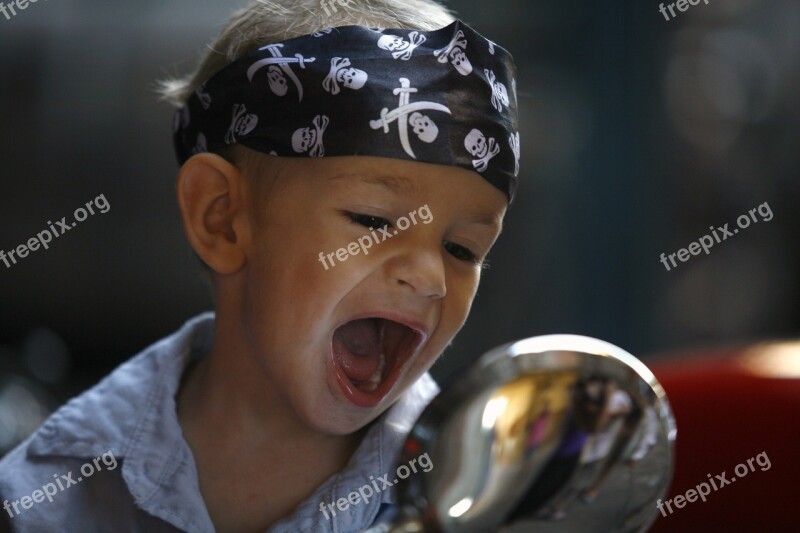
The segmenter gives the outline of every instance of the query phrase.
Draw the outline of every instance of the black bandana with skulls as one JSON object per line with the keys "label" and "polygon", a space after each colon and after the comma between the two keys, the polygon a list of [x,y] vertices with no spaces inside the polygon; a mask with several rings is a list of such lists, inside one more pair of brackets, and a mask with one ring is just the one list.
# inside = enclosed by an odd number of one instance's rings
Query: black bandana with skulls
{"label": "black bandana with skulls", "polygon": [[458,166],[477,172],[512,199],[516,190],[520,150],[518,127],[515,69],[511,54],[458,20],[440,30],[424,31],[347,26],[328,29],[259,48],[235,60],[197,88],[184,107],[175,112],[174,142],[180,164],[193,155],[238,143],[263,153],[285,157],[312,157],[366,155]]}

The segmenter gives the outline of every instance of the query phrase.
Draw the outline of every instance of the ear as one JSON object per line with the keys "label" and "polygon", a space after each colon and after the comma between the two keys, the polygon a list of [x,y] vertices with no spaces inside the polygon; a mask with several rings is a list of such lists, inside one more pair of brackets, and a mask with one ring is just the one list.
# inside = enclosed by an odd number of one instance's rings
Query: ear
{"label": "ear", "polygon": [[177,180],[177,196],[185,232],[192,247],[199,257],[217,274],[234,274],[245,265],[250,236],[244,192],[245,180],[239,169],[218,155],[209,153],[193,155],[180,169]]}

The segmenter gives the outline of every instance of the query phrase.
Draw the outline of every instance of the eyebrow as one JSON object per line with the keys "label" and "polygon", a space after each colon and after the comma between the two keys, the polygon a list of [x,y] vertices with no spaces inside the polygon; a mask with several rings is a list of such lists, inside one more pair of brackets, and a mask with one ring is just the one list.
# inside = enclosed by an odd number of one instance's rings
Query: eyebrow
{"label": "eyebrow", "polygon": [[[330,181],[335,181],[351,179],[356,179],[361,183],[383,186],[396,194],[402,195],[407,194],[412,194],[418,191],[418,186],[411,180],[405,177],[384,175],[343,173],[332,177]],[[483,211],[465,217],[464,221],[469,224],[476,224],[486,226],[493,229],[497,229],[498,233],[502,232],[503,226],[503,216],[498,213],[491,211]],[[353,186],[352,181],[345,186]]]}
{"label": "eyebrow", "polygon": [[369,184],[383,186],[396,194],[403,195],[413,194],[419,190],[414,182],[406,177],[402,177],[385,175],[343,173],[331,178],[332,181],[356,178],[359,182]]}
{"label": "eyebrow", "polygon": [[498,213],[487,211],[468,216],[465,219],[466,223],[482,225],[498,229],[498,231],[502,231],[503,227],[503,217]]}

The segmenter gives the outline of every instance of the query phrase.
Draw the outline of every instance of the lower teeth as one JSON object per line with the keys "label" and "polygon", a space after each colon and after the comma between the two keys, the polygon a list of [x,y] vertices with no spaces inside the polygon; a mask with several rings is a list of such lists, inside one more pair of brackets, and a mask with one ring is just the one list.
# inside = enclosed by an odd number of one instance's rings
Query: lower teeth
{"label": "lower teeth", "polygon": [[369,378],[365,383],[363,389],[367,392],[372,392],[376,390],[381,381],[383,373],[385,366],[385,356],[382,352],[380,355],[378,368],[376,370]]}

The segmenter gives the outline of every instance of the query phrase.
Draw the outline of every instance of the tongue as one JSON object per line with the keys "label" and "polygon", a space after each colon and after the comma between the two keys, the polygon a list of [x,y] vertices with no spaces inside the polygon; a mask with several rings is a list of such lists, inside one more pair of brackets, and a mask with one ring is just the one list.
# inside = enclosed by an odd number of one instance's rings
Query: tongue
{"label": "tongue", "polygon": [[381,325],[379,319],[361,319],[352,321],[337,329],[333,337],[333,350],[335,358],[349,379],[355,382],[362,382],[367,380],[378,370],[380,363],[380,356],[382,348]]}

